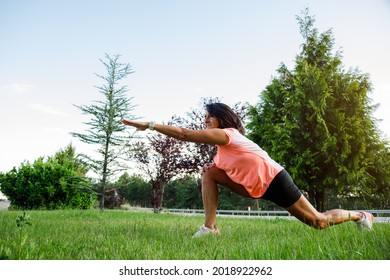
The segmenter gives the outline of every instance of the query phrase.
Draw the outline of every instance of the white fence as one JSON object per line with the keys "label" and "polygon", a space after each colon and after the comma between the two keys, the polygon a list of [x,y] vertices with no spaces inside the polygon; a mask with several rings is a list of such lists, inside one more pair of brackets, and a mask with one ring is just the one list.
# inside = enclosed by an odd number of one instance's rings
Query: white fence
{"label": "white fence", "polygon": [[[221,215],[244,216],[270,216],[274,217],[281,216],[291,216],[288,212],[283,210],[279,211],[272,211],[252,210],[217,210],[217,215]],[[164,209],[164,212],[170,213],[187,214],[203,214],[205,210],[199,209]],[[358,211],[365,211],[371,213],[377,217],[390,217],[390,209],[386,210],[355,210]]]}

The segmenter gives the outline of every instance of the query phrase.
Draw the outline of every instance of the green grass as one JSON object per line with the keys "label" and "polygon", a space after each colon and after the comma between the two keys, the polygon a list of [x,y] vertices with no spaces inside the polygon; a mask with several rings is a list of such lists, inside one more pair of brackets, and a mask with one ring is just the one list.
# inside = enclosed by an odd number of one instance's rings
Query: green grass
{"label": "green grass", "polygon": [[374,231],[358,231],[353,222],[347,223],[320,231],[311,228],[299,222],[280,219],[273,220],[218,217],[218,225],[222,231],[222,236],[211,236],[201,239],[191,239],[193,234],[203,222],[203,216],[182,216],[124,211],[106,211],[101,213],[97,210],[80,211],[72,210],[61,211],[29,211],[31,226],[27,225],[23,228],[24,242],[18,254],[18,247],[20,247],[20,233],[15,221],[23,213],[19,211],[0,211],[0,259],[51,260],[214,260],[295,260],[390,260],[390,224],[374,224]]}

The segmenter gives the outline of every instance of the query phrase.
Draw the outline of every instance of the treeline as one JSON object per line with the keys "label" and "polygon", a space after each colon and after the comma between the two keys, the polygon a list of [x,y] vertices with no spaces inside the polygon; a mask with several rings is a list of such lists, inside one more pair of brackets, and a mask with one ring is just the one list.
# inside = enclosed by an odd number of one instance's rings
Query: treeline
{"label": "treeline", "polygon": [[[200,184],[199,179],[192,176],[184,176],[184,177],[172,180],[165,185],[162,204],[163,208],[188,209],[203,209]],[[125,200],[124,202],[134,206],[153,208],[153,197],[151,183],[144,179],[139,175],[130,175],[126,173],[119,178],[117,182],[113,183],[111,187],[117,189],[119,193]],[[250,199],[233,194],[228,190],[224,188],[220,188],[219,205],[219,209],[234,210],[246,210],[249,206],[252,209],[266,209],[270,210],[277,209],[277,206],[269,202]]]}
{"label": "treeline", "polygon": [[[185,177],[172,180],[165,186],[164,191],[162,204],[164,209],[203,209],[200,184],[199,179],[192,176],[183,176]],[[139,175],[131,175],[124,173],[116,182],[111,184],[110,188],[116,189],[124,199],[123,203],[127,203],[134,207],[140,207],[153,208],[153,199],[151,183],[146,180]],[[219,204],[219,209],[230,210],[247,210],[249,206],[253,210],[284,210],[273,203],[262,199],[252,199],[239,196],[233,193],[226,188],[220,187]],[[328,191],[326,194],[328,207],[332,208],[357,209],[368,209],[373,208],[382,209],[388,207],[384,204],[388,200],[374,199],[367,197],[366,199],[358,197],[344,196],[340,195],[337,191]]]}

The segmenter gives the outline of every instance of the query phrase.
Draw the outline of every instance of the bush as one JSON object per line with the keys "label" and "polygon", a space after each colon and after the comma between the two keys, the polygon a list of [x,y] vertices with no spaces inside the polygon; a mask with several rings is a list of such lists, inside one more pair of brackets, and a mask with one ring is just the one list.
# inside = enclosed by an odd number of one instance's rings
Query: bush
{"label": "bush", "polygon": [[22,209],[52,209],[75,208],[84,209],[91,208],[97,198],[90,190],[88,182],[80,176],[78,170],[74,165],[61,163],[55,158],[50,158],[45,162],[43,158],[39,158],[32,165],[28,162],[23,163],[18,169],[14,168],[6,174],[0,174],[0,189],[8,198],[11,202],[12,207]]}

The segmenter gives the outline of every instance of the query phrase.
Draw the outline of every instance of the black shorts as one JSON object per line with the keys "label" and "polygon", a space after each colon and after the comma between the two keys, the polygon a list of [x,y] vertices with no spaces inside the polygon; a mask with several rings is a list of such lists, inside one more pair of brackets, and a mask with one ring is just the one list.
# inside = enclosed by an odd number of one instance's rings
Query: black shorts
{"label": "black shorts", "polygon": [[286,208],[292,205],[301,197],[302,193],[295,184],[287,171],[283,169],[283,170],[278,173],[272,181],[267,190],[261,198],[268,200],[276,204],[281,207]]}

